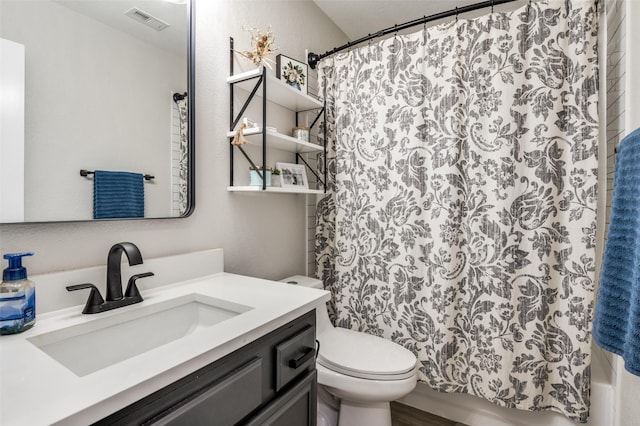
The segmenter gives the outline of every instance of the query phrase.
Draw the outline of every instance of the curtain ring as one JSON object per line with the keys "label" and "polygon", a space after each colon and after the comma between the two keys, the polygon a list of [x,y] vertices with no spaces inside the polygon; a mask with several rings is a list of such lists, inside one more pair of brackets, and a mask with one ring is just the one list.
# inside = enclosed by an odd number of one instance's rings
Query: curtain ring
{"label": "curtain ring", "polygon": [[456,5],[455,10],[456,24],[458,21],[458,8]]}
{"label": "curtain ring", "polygon": [[491,12],[493,15],[494,11],[494,0],[491,0]]}

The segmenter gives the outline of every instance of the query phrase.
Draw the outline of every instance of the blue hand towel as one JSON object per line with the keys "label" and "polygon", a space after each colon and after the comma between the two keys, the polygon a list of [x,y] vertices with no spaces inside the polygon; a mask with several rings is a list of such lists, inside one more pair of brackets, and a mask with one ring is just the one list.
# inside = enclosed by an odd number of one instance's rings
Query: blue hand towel
{"label": "blue hand towel", "polygon": [[636,375],[640,375],[640,128],[626,137],[617,148],[613,195],[610,222],[602,266],[595,313],[593,332],[595,342],[601,347],[623,357],[626,369]]}
{"label": "blue hand towel", "polygon": [[96,170],[94,176],[93,219],[122,218],[139,218],[144,217],[144,179],[142,174],[136,173],[112,171]]}

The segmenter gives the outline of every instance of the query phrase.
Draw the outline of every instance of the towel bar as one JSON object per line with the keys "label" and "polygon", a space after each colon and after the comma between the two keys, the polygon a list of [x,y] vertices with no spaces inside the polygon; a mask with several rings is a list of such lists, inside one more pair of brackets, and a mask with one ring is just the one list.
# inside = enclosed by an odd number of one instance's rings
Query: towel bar
{"label": "towel bar", "polygon": [[[85,169],[81,169],[80,171],[80,175],[84,177],[86,177],[95,173],[94,171],[90,171]],[[145,180],[151,180],[155,178],[155,176],[147,174],[143,175],[143,176]]]}

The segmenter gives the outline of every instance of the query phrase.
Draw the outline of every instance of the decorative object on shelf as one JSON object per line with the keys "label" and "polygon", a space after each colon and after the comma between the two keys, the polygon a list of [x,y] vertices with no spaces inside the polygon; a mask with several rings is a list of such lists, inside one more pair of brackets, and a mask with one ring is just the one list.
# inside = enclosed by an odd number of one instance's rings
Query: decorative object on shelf
{"label": "decorative object on shelf", "polygon": [[243,132],[244,129],[247,128],[247,124],[243,122],[238,128],[236,131],[232,141],[231,144],[236,146],[240,146],[245,144],[249,141],[244,137]]}
{"label": "decorative object on shelf", "polygon": [[305,94],[307,94],[307,78],[308,72],[307,65],[294,59],[288,57],[279,53],[276,58],[276,77]]}
{"label": "decorative object on shelf", "polygon": [[301,126],[297,126],[299,127],[294,127],[292,131],[292,136],[298,140],[302,141],[309,142],[310,129],[309,127]]}
{"label": "decorative object on shelf", "polygon": [[247,117],[244,117],[242,121],[242,123],[246,125],[246,128],[258,128],[259,126],[257,122]]}
{"label": "decorative object on shelf", "polygon": [[308,189],[308,182],[306,173],[305,166],[300,164],[287,163],[277,162],[275,167],[281,171],[281,185],[284,189],[286,187],[303,188]]}
{"label": "decorative object on shelf", "polygon": [[277,132],[277,128],[275,127],[267,126],[266,129],[268,131],[274,132],[275,133]]}
{"label": "decorative object on shelf", "polygon": [[266,186],[271,186],[271,182],[272,168],[267,166],[266,170],[261,167],[255,168],[251,166],[249,169],[250,171],[250,181],[249,186],[262,186],[263,182],[260,175],[264,172],[266,176]]}
{"label": "decorative object on shelf", "polygon": [[236,51],[236,52],[252,61],[257,66],[263,65],[271,69],[272,69],[271,63],[274,61],[266,57],[279,49],[273,45],[275,39],[270,27],[269,30],[264,34],[257,28],[243,29],[251,34],[251,44],[253,48],[253,51]]}
{"label": "decorative object on shelf", "polygon": [[281,187],[281,172],[279,169],[275,168],[272,172],[271,177],[271,186],[274,187]]}

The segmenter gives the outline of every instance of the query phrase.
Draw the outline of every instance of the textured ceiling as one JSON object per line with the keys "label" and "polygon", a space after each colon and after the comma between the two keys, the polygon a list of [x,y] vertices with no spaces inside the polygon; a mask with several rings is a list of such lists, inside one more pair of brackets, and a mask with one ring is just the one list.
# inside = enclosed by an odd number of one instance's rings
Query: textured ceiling
{"label": "textured ceiling", "polygon": [[[187,6],[183,4],[176,4],[162,0],[126,0],[104,1],[76,0],[54,0],[55,2],[76,12],[137,38],[171,51],[182,56],[186,55],[186,37],[188,26]],[[134,6],[170,25],[162,31],[156,31],[126,16],[124,14]]]}

